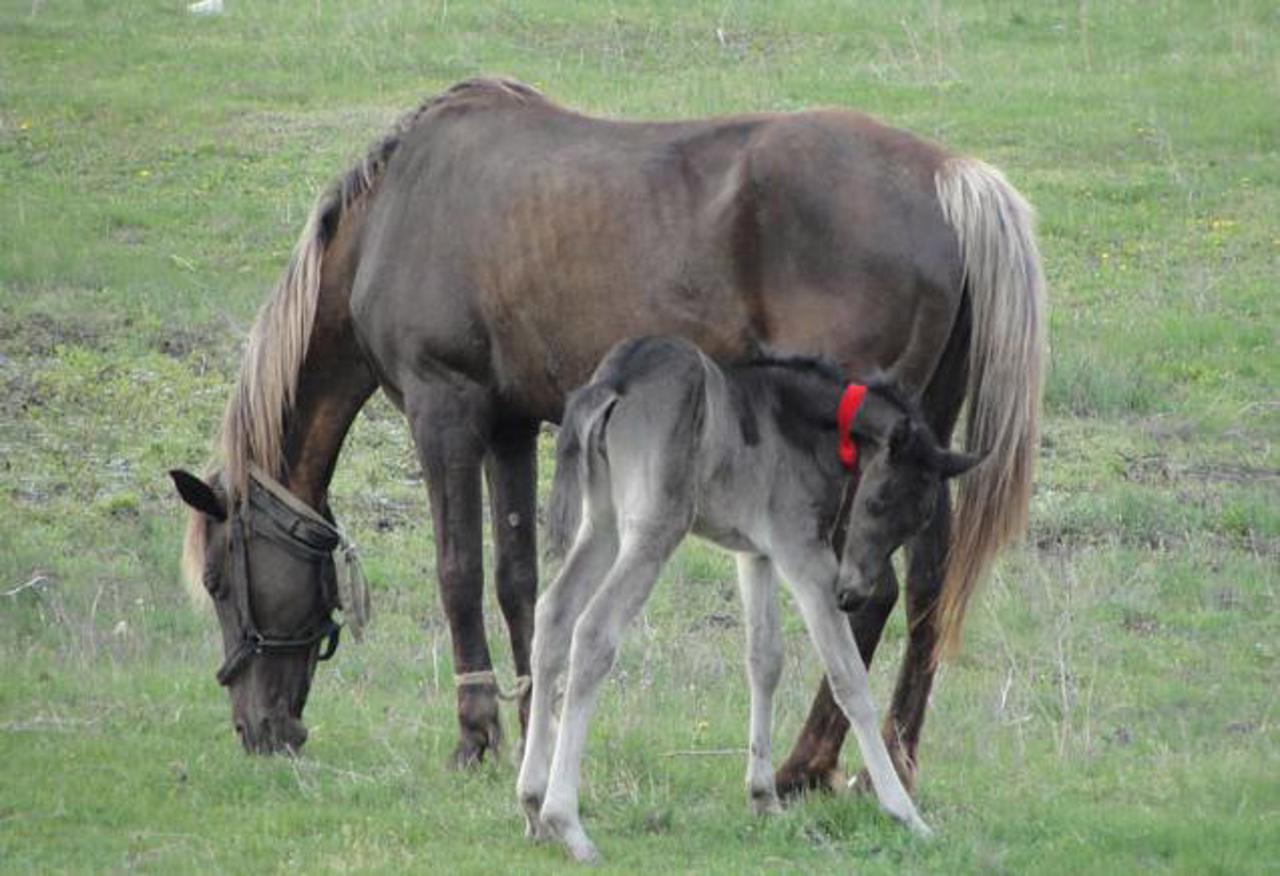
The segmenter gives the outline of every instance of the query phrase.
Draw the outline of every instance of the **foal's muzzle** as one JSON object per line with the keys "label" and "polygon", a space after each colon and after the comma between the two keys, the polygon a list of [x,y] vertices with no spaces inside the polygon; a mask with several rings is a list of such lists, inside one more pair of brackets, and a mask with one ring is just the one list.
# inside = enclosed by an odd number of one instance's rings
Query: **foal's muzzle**
{"label": "foal's muzzle", "polygon": [[849,614],[856,614],[864,607],[868,600],[870,594],[859,592],[853,588],[844,588],[837,591],[836,598],[839,609]]}

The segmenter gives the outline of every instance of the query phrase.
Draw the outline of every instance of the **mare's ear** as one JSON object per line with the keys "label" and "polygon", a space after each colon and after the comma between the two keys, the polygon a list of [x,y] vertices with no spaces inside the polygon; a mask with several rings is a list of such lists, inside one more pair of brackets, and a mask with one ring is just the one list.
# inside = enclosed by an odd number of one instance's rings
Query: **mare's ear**
{"label": "mare's ear", "polygon": [[970,454],[940,449],[932,460],[942,479],[949,479],[963,474],[978,464],[986,457],[987,453],[983,452]]}
{"label": "mare's ear", "polygon": [[210,485],[195,475],[180,469],[172,469],[169,473],[183,501],[191,507],[221,522],[226,520],[227,514],[224,502]]}

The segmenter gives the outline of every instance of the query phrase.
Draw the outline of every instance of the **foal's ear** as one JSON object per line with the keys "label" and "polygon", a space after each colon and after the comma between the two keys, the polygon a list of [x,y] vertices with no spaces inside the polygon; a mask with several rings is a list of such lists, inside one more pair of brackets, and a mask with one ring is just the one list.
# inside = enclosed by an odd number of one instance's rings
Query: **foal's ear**
{"label": "foal's ear", "polygon": [[184,470],[174,468],[169,473],[182,500],[191,507],[221,522],[226,520],[227,516],[225,505],[213,488],[200,478]]}
{"label": "foal's ear", "polygon": [[942,479],[949,479],[963,474],[978,464],[986,457],[987,453],[983,452],[970,454],[946,450],[939,450],[935,456],[934,464]]}
{"label": "foal's ear", "polygon": [[892,428],[887,442],[890,459],[896,461],[904,458],[913,442],[913,428],[910,418],[904,415],[899,418]]}

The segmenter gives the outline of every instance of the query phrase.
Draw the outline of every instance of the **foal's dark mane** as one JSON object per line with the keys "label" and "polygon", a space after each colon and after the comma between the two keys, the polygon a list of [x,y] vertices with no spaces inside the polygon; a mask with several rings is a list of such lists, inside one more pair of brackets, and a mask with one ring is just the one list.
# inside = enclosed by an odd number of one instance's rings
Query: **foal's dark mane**
{"label": "foal's dark mane", "polygon": [[[839,399],[849,381],[835,363],[821,356],[782,354],[761,350],[751,359],[725,369],[731,377],[731,392],[746,444],[756,444],[759,439],[757,411],[766,410],[773,412],[783,438],[801,449],[813,449],[817,434],[835,429]],[[913,418],[922,418],[918,401],[885,375],[876,371],[865,380],[868,391],[881,397]],[[770,406],[762,409],[760,405],[763,400]]]}

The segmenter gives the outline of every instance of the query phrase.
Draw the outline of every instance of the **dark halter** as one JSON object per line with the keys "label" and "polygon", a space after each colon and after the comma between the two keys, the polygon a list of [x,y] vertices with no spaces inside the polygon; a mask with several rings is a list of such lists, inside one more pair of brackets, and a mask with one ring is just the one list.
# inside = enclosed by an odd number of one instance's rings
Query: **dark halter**
{"label": "dark halter", "polygon": [[249,541],[256,538],[270,541],[302,559],[334,563],[334,551],[340,551],[348,565],[355,564],[354,550],[336,526],[299,502],[278,484],[255,470],[251,476],[248,498],[232,514],[230,519],[233,586],[241,626],[239,642],[216,673],[218,682],[226,687],[246,668],[250,659],[256,655],[304,652],[323,641],[316,660],[326,661],[334,655],[340,642],[341,624],[332,617],[333,610],[343,607],[335,588],[326,588],[322,596],[322,615],[302,631],[288,637],[267,636],[259,631],[253,609],[251,595],[252,588],[248,561]]}

